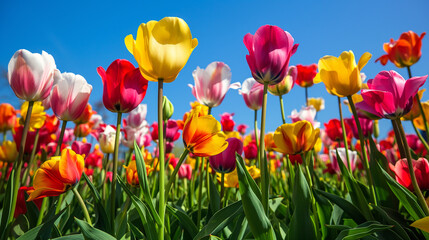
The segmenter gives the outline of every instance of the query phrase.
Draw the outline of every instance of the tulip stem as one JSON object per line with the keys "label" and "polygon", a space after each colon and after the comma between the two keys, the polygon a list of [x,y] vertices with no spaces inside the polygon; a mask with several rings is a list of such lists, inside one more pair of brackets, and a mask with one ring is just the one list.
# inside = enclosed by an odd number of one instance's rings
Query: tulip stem
{"label": "tulip stem", "polygon": [[54,156],[58,156],[60,155],[61,147],[63,140],[64,135],[66,127],[67,121],[65,121],[63,120],[60,134],[56,149],[55,154]]}
{"label": "tulip stem", "polygon": [[208,107],[208,115],[211,115],[212,107]]}
{"label": "tulip stem", "polygon": [[365,146],[365,142],[364,137],[360,123],[355,106],[353,100],[351,96],[347,96],[356,124],[358,131],[359,138],[361,146],[361,150],[363,158],[363,163],[366,173],[367,180],[369,187],[370,191],[370,195],[372,203],[376,206],[378,205],[376,200],[376,196],[375,192],[374,185],[371,173],[369,169],[369,163],[367,153]]}
{"label": "tulip stem", "polygon": [[338,101],[339,112],[341,124],[343,137],[343,140],[345,148],[345,153],[347,161],[347,164],[349,171],[352,171],[350,159],[348,152],[348,146],[347,135],[345,126],[342,112],[341,99],[340,97],[337,97]]}
{"label": "tulip stem", "polygon": [[268,199],[269,179],[267,184],[265,181],[270,178],[267,176],[265,176],[267,171],[267,161],[264,160],[264,153],[265,145],[264,141],[265,131],[266,109],[267,99],[267,93],[268,83],[264,82],[263,102],[262,106],[261,125],[260,141],[259,150],[259,160],[261,171],[261,186],[262,198],[261,200],[266,214],[268,215]]}
{"label": "tulip stem", "polygon": [[165,162],[164,145],[163,141],[164,137],[163,126],[163,80],[161,77],[158,81],[158,137],[159,163],[160,170],[159,171],[159,214],[161,221],[161,225],[158,229],[158,240],[164,240],[164,234],[165,228],[164,230],[165,222],[164,224],[165,208]]}
{"label": "tulip stem", "polygon": [[308,87],[305,87],[305,102],[306,100],[305,104],[306,102],[306,107],[308,107]]}
{"label": "tulip stem", "polygon": [[285,120],[284,107],[282,95],[279,95],[280,104],[282,119],[283,124],[287,123],[286,122]]}
{"label": "tulip stem", "polygon": [[179,160],[170,177],[165,189],[165,197],[168,198],[169,192],[173,183],[174,180],[175,182],[176,176],[177,174],[180,168],[180,167],[183,163],[186,158],[187,154],[188,156],[189,150],[185,148],[181,155]]}
{"label": "tulip stem", "polygon": [[203,158],[198,157],[198,159],[200,162],[200,169],[199,173],[200,173],[199,177],[198,194],[198,198],[197,202],[198,206],[197,221],[198,227],[197,225],[198,230],[200,228],[201,214],[201,208],[202,202],[201,204],[202,192],[203,178],[204,162]]}
{"label": "tulip stem", "polygon": [[24,173],[24,175],[22,179],[22,181],[24,184],[27,179],[28,175],[31,170],[33,166],[34,159],[37,147],[39,136],[40,129],[37,129],[36,132],[36,134],[30,159],[29,164]]}
{"label": "tulip stem", "polygon": [[117,171],[118,165],[119,145],[120,135],[121,123],[122,113],[118,111],[117,116],[116,132],[115,139],[114,157],[113,160],[112,179],[111,186],[110,199],[111,203],[110,208],[111,206],[110,218],[111,216],[111,228],[114,234],[115,232],[115,221],[114,221],[116,213],[116,185]]}
{"label": "tulip stem", "polygon": [[[254,110],[254,133],[255,141],[257,149],[259,149],[259,142],[258,135],[257,118],[257,110]],[[258,162],[259,167],[260,165],[260,161],[259,154],[258,154],[257,158]]]}
{"label": "tulip stem", "polygon": [[414,129],[418,137],[423,144],[425,148],[427,151],[428,154],[429,152],[429,146],[427,142],[421,134],[420,132],[417,128],[414,122],[414,119],[411,119],[411,122]]}
{"label": "tulip stem", "polygon": [[[72,190],[77,199],[86,219],[86,220],[92,227],[92,222],[90,217],[86,206],[84,201],[79,193],[76,189],[77,188],[73,187]],[[114,222],[114,219],[110,220],[113,222]]]}
{"label": "tulip stem", "polygon": [[400,157],[402,158],[406,158],[406,155],[404,151],[405,148],[404,148],[402,140],[400,137],[400,134],[399,129],[395,120],[391,120],[393,128],[395,135],[395,139],[398,146],[399,151],[400,153]]}
{"label": "tulip stem", "polygon": [[39,214],[37,221],[36,226],[39,226],[42,222],[44,214],[48,201],[48,197],[44,197],[42,200],[42,204],[40,209]]}
{"label": "tulip stem", "polygon": [[221,184],[220,199],[221,199],[220,204],[220,209],[222,209],[224,204],[225,201],[226,203],[226,199],[224,199],[224,197],[225,185],[224,187],[225,179],[225,173],[222,172],[221,175]]}
{"label": "tulip stem", "polygon": [[418,183],[415,174],[414,168],[412,163],[412,159],[410,151],[408,144],[406,140],[406,136],[401,122],[400,119],[395,119],[396,122],[399,130],[401,140],[402,140],[404,148],[405,148],[405,152],[407,160],[408,167],[410,174],[410,176],[414,191],[422,208],[425,213],[426,216],[429,216],[429,209],[426,202],[424,197],[418,185]]}
{"label": "tulip stem", "polygon": [[[425,113],[424,112],[421,102],[420,98],[417,93],[415,97],[419,106],[420,111],[421,113],[425,128],[426,134],[429,134],[429,128]],[[412,78],[411,67],[409,66],[407,66],[407,70],[408,72],[409,78]]]}
{"label": "tulip stem", "polygon": [[[12,222],[16,206],[18,191],[20,187],[21,173],[21,168],[22,170],[24,152],[26,141],[28,130],[29,130],[31,115],[33,107],[34,101],[30,101],[29,103],[23,129],[20,145],[19,150],[18,159],[15,166],[15,164],[14,163],[15,172],[13,181],[13,190],[12,203],[7,222],[8,224]],[[4,205],[3,209],[6,209]]]}

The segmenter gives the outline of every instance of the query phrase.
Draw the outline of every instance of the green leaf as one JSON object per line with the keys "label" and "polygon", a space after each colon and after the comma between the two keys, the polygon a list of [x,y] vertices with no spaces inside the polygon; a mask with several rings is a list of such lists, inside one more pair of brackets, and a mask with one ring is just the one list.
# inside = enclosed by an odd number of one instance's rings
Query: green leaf
{"label": "green leaf", "polygon": [[[261,182],[263,182],[260,184],[265,184],[265,186],[261,189],[265,191],[263,192],[262,193],[263,196],[268,196],[265,198],[260,198],[262,202],[263,207],[264,206],[268,206],[269,192],[270,178],[270,174],[268,171],[268,163],[266,153],[266,151],[265,150],[263,155],[264,157],[261,165]],[[262,178],[266,178],[264,179],[262,179]],[[267,211],[268,213],[268,210]]]}
{"label": "green leaf", "polygon": [[83,235],[84,234],[71,234],[73,235],[68,235],[57,238],[51,239],[54,240],[83,240],[85,239]]}
{"label": "green leaf", "polygon": [[392,225],[394,227],[390,230],[393,231],[401,238],[405,240],[410,240],[409,236],[399,223],[392,218],[380,207],[373,205],[375,206],[372,206],[374,211],[380,216],[381,220],[380,222],[384,224]]}
{"label": "green leaf", "polygon": [[143,156],[140,149],[135,141],[134,142],[134,148],[136,160],[136,164],[140,187],[143,192],[144,200],[147,204],[152,215],[152,216],[158,225],[158,226],[162,226],[161,220],[154,206],[151,198],[150,189],[148,183],[146,168]]}
{"label": "green leaf", "polygon": [[131,233],[134,237],[136,239],[143,239],[145,238],[143,233],[133,224],[130,221],[129,225],[130,227]]}
{"label": "green leaf", "polygon": [[207,179],[209,180],[210,188],[209,187],[210,196],[209,201],[210,199],[209,205],[209,213],[207,217],[208,218],[209,218],[220,209],[220,205],[221,201],[218,189],[214,183],[213,182],[212,178]]}
{"label": "green leaf", "polygon": [[57,214],[50,218],[42,224],[36,227],[31,229],[17,239],[18,240],[25,240],[44,239],[48,239],[51,237],[51,233],[52,229],[54,226],[55,221],[65,213],[68,208],[66,208],[62,210]]}
{"label": "green leaf", "polygon": [[392,228],[394,226],[380,224],[379,222],[373,221],[369,221],[365,223],[358,226],[354,228],[346,229],[340,232],[341,233],[337,236],[336,240],[351,240],[360,239],[364,237],[368,236],[378,231]]}
{"label": "green leaf", "polygon": [[312,201],[310,189],[307,183],[306,179],[299,166],[297,166],[296,169],[292,199],[294,204],[295,208],[289,227],[289,230],[287,235],[287,239],[291,240],[310,239],[316,239],[316,235],[313,221],[310,215],[311,201]]}
{"label": "green leaf", "polygon": [[230,237],[230,239],[241,240],[244,238],[248,224],[247,220],[244,214],[243,214],[241,215],[240,215],[237,221],[232,233]]}
{"label": "green leaf", "polygon": [[198,240],[208,236],[212,234],[216,234],[226,226],[238,215],[243,213],[242,202],[238,201],[220,210],[213,215],[208,222],[194,238],[194,240]]}
{"label": "green leaf", "polygon": [[401,185],[394,179],[383,169],[381,167],[378,163],[377,165],[373,167],[378,167],[380,172],[384,175],[385,180],[389,186],[392,191],[414,220],[417,220],[421,218],[425,217],[425,215],[418,203],[415,195],[407,189]]}
{"label": "green leaf", "polygon": [[14,167],[10,174],[6,189],[5,196],[3,200],[3,204],[1,221],[0,228],[3,232],[0,239],[7,239],[8,235],[9,234],[11,225],[9,223],[8,225],[8,220],[12,206],[13,191],[14,189],[15,168]]}
{"label": "green leaf", "polygon": [[102,202],[101,197],[99,193],[96,188],[86,174],[83,171],[82,175],[86,182],[92,194],[95,201],[95,207],[94,207],[97,218],[96,222],[95,223],[95,227],[107,232],[112,233],[111,225],[105,209]]}
{"label": "green leaf", "polygon": [[86,240],[101,240],[99,239],[108,240],[116,240],[116,238],[105,232],[101,230],[95,228],[90,225],[86,222],[78,219],[79,218],[75,218],[76,223],[77,223],[81,230],[83,235]]}
{"label": "green leaf", "polygon": [[248,182],[253,191],[260,200],[262,197],[261,191],[256,183],[247,170],[247,169],[245,166],[245,164],[243,159],[240,154],[236,154],[236,157],[237,161],[240,165],[242,169],[246,169],[246,171],[244,172]]}
{"label": "green leaf", "polygon": [[167,211],[178,220],[179,223],[182,227],[184,229],[193,237],[198,234],[198,229],[197,227],[189,216],[185,213],[168,205],[167,206]]}

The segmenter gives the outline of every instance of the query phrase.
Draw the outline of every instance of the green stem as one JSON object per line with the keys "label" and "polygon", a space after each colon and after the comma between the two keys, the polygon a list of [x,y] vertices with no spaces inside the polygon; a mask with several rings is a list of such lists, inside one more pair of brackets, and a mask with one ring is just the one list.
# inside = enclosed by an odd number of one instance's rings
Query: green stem
{"label": "green stem", "polygon": [[400,134],[399,129],[395,120],[391,120],[393,128],[395,135],[395,139],[398,146],[398,147],[400,154],[401,159],[404,158],[406,158],[406,155],[404,149],[405,149],[403,145],[402,141],[400,137]]}
{"label": "green stem", "polygon": [[421,134],[419,130],[417,128],[414,122],[414,119],[412,119],[411,122],[414,129],[416,133],[420,140],[423,144],[428,153],[429,153],[429,146],[427,142]]}
{"label": "green stem", "polygon": [[353,100],[351,96],[347,96],[356,124],[361,145],[362,154],[363,158],[363,163],[366,173],[366,175],[368,183],[370,190],[370,195],[372,203],[377,206],[376,196],[375,192],[374,185],[371,173],[369,169],[369,163],[367,154],[364,142],[365,142],[361,126]]}
{"label": "green stem", "polygon": [[267,93],[268,83],[264,82],[263,104],[262,105],[261,127],[260,139],[259,152],[259,159],[261,171],[261,177],[262,203],[266,214],[268,214],[268,198],[269,180],[268,183],[264,182],[269,178],[265,175],[267,171],[267,161],[264,161],[264,155],[265,145],[264,141],[265,131],[266,109],[267,99]]}
{"label": "green stem", "polygon": [[55,214],[58,214],[60,212],[62,203],[64,196],[64,194],[61,194],[59,197],[57,202]]}
{"label": "green stem", "polygon": [[57,144],[56,151],[54,156],[59,156],[60,154],[61,148],[62,142],[63,144],[63,139],[66,128],[67,121],[63,121],[62,124],[61,130],[58,143]]}
{"label": "green stem", "polygon": [[[18,158],[15,166],[14,167],[15,173],[13,181],[14,181],[13,187],[12,206],[10,211],[9,214],[7,222],[8,224],[12,222],[16,206],[17,197],[19,188],[20,188],[21,172],[23,161],[24,152],[26,141],[28,130],[29,130],[31,115],[33,107],[34,101],[30,101],[28,105],[28,107],[23,129],[22,136],[20,144]],[[3,209],[5,209],[4,206]]]}
{"label": "green stem", "polygon": [[[309,159],[306,151],[303,155],[302,153],[303,163],[303,167],[306,174],[304,175],[308,178],[306,179],[311,190],[312,188],[313,190],[313,182],[311,173],[308,166],[307,158],[311,161],[313,161],[314,160],[310,157],[312,156],[311,153]],[[310,191],[310,193],[312,209],[314,217],[316,228],[319,228],[319,220],[316,203],[312,191]],[[317,239],[321,239],[320,232],[318,231],[316,231],[316,235]]]}
{"label": "green stem", "polygon": [[425,213],[426,217],[427,216],[429,215],[429,209],[426,202],[424,197],[418,185],[418,184],[412,162],[412,159],[409,147],[407,142],[406,139],[405,133],[401,122],[400,119],[395,120],[399,129],[401,139],[403,143],[407,160],[408,167],[410,174],[410,176],[414,191],[422,208]]}
{"label": "green stem", "polygon": [[[416,99],[421,113],[425,128],[426,134],[429,134],[429,127],[425,113],[421,103],[421,101],[417,93],[415,97]],[[410,66],[407,66],[407,70],[408,72],[409,78],[412,78],[412,75]]]}
{"label": "green stem", "polygon": [[[254,131],[255,141],[257,149],[259,149],[259,142],[258,135],[257,118],[257,110],[254,110]],[[259,153],[257,156],[257,161],[259,166],[260,166],[260,162]]]}
{"label": "green stem", "polygon": [[208,115],[211,115],[212,107],[208,107]]}
{"label": "green stem", "polygon": [[201,204],[202,192],[203,178],[204,162],[203,158],[197,157],[198,161],[200,161],[200,173],[199,177],[198,194],[198,207],[197,220],[198,228],[200,228],[201,214],[201,208],[202,202]]}
{"label": "green stem", "polygon": [[342,128],[343,140],[345,148],[345,153],[347,161],[347,164],[349,171],[352,171],[351,165],[348,152],[348,146],[347,135],[345,126],[342,111],[341,101],[340,97],[337,97],[338,101],[339,112],[341,125]]}
{"label": "green stem", "polygon": [[158,230],[158,240],[164,240],[165,212],[165,161],[164,146],[163,141],[164,137],[163,126],[163,83],[164,83],[163,79],[158,79],[158,136],[159,164],[160,168],[159,175],[159,214],[161,221],[161,225]]}
{"label": "green stem", "polygon": [[36,226],[39,226],[42,222],[44,214],[44,212],[47,206],[48,197],[44,197],[42,200],[42,204],[40,209],[39,214],[37,221]]}
{"label": "green stem", "polygon": [[222,209],[224,204],[222,203],[226,202],[226,199],[222,199],[224,198],[224,192],[225,188],[224,183],[225,173],[222,172],[221,175],[221,184],[220,199],[221,199],[220,204],[220,209]]}
{"label": "green stem", "polygon": [[111,228],[114,234],[115,232],[115,222],[114,220],[116,216],[116,182],[118,163],[119,147],[120,135],[121,123],[122,113],[118,111],[117,116],[116,132],[115,139],[114,157],[113,160],[112,179],[111,186],[110,199],[111,203],[110,207],[111,207],[110,211],[111,223]]}
{"label": "green stem", "polygon": [[284,108],[282,95],[279,95],[280,104],[282,119],[283,124],[287,123],[286,122],[285,119]]}
{"label": "green stem", "polygon": [[[78,201],[81,208],[83,212],[87,222],[92,226],[92,222],[87,209],[85,204],[81,196],[77,190],[73,186],[72,190]],[[113,218],[111,221],[114,222]]]}
{"label": "green stem", "polygon": [[25,182],[28,176],[28,175],[32,168],[34,164],[34,159],[36,151],[39,138],[39,135],[40,129],[37,129],[36,132],[36,134],[30,159],[29,164],[27,168],[24,173],[24,175],[22,179],[23,182]]}
{"label": "green stem", "polygon": [[169,192],[173,183],[180,168],[180,167],[183,163],[186,158],[186,157],[190,150],[184,149],[180,158],[170,177],[168,182],[165,188],[165,197],[168,198]]}
{"label": "green stem", "polygon": [[305,93],[306,107],[308,107],[308,87],[305,87]]}

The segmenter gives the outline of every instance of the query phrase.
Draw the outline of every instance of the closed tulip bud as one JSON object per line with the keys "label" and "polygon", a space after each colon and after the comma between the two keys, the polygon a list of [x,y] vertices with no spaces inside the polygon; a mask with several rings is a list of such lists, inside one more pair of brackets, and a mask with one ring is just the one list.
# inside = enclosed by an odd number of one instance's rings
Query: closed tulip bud
{"label": "closed tulip bud", "polygon": [[317,68],[318,68],[317,64],[312,64],[308,66],[306,66],[298,64],[296,67],[297,67],[297,75],[296,82],[299,86],[304,87],[310,87],[314,85],[314,83],[313,81],[315,77],[317,74]]}
{"label": "closed tulip bud", "polygon": [[290,66],[287,72],[287,74],[281,82],[275,85],[269,85],[268,87],[268,91],[272,94],[276,96],[281,96],[288,93],[293,87],[297,78],[297,68],[294,66]]}
{"label": "closed tulip bud", "polygon": [[182,179],[186,179],[191,180],[192,176],[192,169],[191,165],[187,164],[182,164],[179,169],[178,174],[179,178]]}
{"label": "closed tulip bud", "polygon": [[303,120],[295,123],[289,124],[284,124],[277,128],[275,132],[273,137],[276,148],[273,150],[286,154],[296,154],[310,151],[314,146],[318,140],[320,131],[317,127],[315,130],[310,122]]}
{"label": "closed tulip bud", "polygon": [[17,147],[16,148],[16,143],[8,140],[6,141],[4,141],[0,147],[0,161],[9,162],[14,162],[18,156]]}
{"label": "closed tulip bud", "polygon": [[379,134],[379,122],[378,120],[374,120],[373,127],[373,133],[375,138],[378,138]]}
{"label": "closed tulip bud", "polygon": [[172,116],[174,112],[174,107],[170,100],[165,96],[164,95],[163,104],[163,117],[164,121],[165,121],[169,120]]}
{"label": "closed tulip bud", "polygon": [[126,170],[126,177],[128,184],[129,184],[133,186],[138,186],[139,184],[139,180],[137,170],[136,162],[137,161],[133,160],[129,162],[128,166],[123,166]]}
{"label": "closed tulip bud", "polygon": [[245,102],[248,107],[253,110],[259,110],[262,106],[263,101],[263,97],[264,85],[260,84],[256,80],[252,78],[248,78],[243,82],[241,90],[239,90],[239,95],[240,93],[243,97]]}
{"label": "closed tulip bud", "polygon": [[102,131],[99,135],[99,139],[100,149],[101,149],[103,153],[113,153],[114,151],[115,144],[116,130],[115,128],[109,125],[107,125],[103,132]]}
{"label": "closed tulip bud", "polygon": [[228,147],[222,152],[209,158],[210,166],[217,172],[223,173],[227,173],[231,172],[235,169],[236,165],[236,154],[237,154],[241,155],[243,151],[243,145],[241,141],[239,139],[235,138],[229,138],[226,140],[228,143]]}
{"label": "closed tulip bud", "polygon": [[[325,131],[327,135],[330,139],[332,141],[343,141],[344,139],[343,132],[341,124],[341,121],[337,119],[332,119],[328,121],[330,122],[324,124],[325,128]],[[346,137],[349,138],[351,138],[351,129],[349,125],[345,122]]]}
{"label": "closed tulip bud", "polygon": [[74,141],[71,146],[71,149],[76,152],[76,153],[81,155],[85,158],[89,155],[91,148],[92,144],[90,143],[82,142],[78,141]]}
{"label": "closed tulip bud", "polygon": [[28,101],[40,101],[48,97],[52,88],[54,71],[56,67],[54,59],[51,55],[42,50],[42,54],[36,53],[32,53],[24,49],[22,49],[15,52],[8,65],[8,80],[12,89],[18,98]]}
{"label": "closed tulip bud", "polygon": [[[46,112],[44,112],[44,107],[42,106],[42,102],[38,101],[34,102],[32,112],[30,118],[30,131],[35,131],[33,130],[42,128],[45,122],[46,118]],[[21,109],[20,113],[21,115],[20,124],[24,124],[27,113],[29,102],[27,101],[21,105]]]}
{"label": "closed tulip bud", "polygon": [[5,132],[12,129],[15,125],[16,121],[16,111],[13,107],[13,106],[7,103],[3,103],[1,104],[0,105],[0,132]]}

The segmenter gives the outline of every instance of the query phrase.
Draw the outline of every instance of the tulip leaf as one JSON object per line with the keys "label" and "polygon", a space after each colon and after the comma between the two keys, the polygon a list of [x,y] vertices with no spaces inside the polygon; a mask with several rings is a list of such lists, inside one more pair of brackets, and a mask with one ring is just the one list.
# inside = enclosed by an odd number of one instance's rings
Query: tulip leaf
{"label": "tulip leaf", "polygon": [[287,239],[291,240],[308,239],[316,239],[316,235],[313,221],[310,215],[311,201],[311,192],[305,177],[299,166],[296,167],[294,186],[292,198],[293,203],[295,207],[290,224],[289,225],[289,230],[287,235]]}
{"label": "tulip leaf", "polygon": [[83,235],[86,240],[101,240],[99,239],[108,240],[116,240],[116,238],[115,238],[109,234],[103,231],[93,227],[86,222],[77,218],[75,218],[76,223],[77,223],[81,230]]}
{"label": "tulip leaf", "polygon": [[210,209],[209,207],[211,213],[215,213],[219,210],[221,201],[218,189],[214,183],[213,184],[212,178],[208,178],[210,186],[209,190],[210,194]]}
{"label": "tulip leaf", "polygon": [[377,220],[381,220],[381,223],[391,225],[394,227],[390,230],[393,231],[401,238],[405,240],[410,240],[409,236],[399,223],[388,215],[385,210],[384,211],[381,207],[373,205],[372,207],[373,207],[374,212],[380,216],[381,217]]}
{"label": "tulip leaf", "polygon": [[117,179],[122,188],[130,198],[132,200],[133,204],[139,215],[146,233],[148,239],[157,239],[157,233],[152,216],[148,213],[148,209],[144,203],[128,189],[121,177],[118,176]]}
{"label": "tulip leaf", "polygon": [[137,144],[135,140],[134,142],[134,148],[136,160],[136,164],[140,187],[144,194],[144,200],[147,204],[152,215],[152,216],[158,225],[159,226],[161,226],[161,220],[154,206],[152,201],[148,183],[146,168],[143,156],[140,149]]}
{"label": "tulip leaf", "polygon": [[109,227],[111,226],[109,220],[108,216],[107,218],[107,213],[103,205],[100,194],[99,193],[96,188],[86,174],[83,171],[82,175],[90,189],[92,194],[95,201],[95,212],[97,217],[97,221],[95,223],[95,227],[96,227],[104,231],[111,233],[112,229]]}
{"label": "tulip leaf", "polygon": [[389,186],[392,191],[413,219],[417,220],[426,216],[425,215],[418,203],[417,200],[416,196],[406,188],[398,183],[395,179],[394,179],[383,169],[381,167],[378,163],[375,167],[378,167],[380,172],[384,175],[385,180]]}
{"label": "tulip leaf", "polygon": [[337,236],[336,240],[351,240],[362,239],[362,238],[370,235],[377,232],[378,231],[389,229],[393,227],[394,226],[380,224],[379,222],[373,221],[368,221],[356,227],[342,230],[338,236]]}
{"label": "tulip leaf", "polygon": [[240,240],[244,238],[248,224],[247,220],[244,214],[241,214],[236,222],[235,228],[231,234],[230,239]]}
{"label": "tulip leaf", "polygon": [[[262,196],[268,196],[265,198],[260,198],[264,207],[268,206],[269,192],[270,178],[270,174],[268,171],[268,163],[266,153],[266,151],[265,150],[263,155],[264,157],[261,165],[261,178],[265,178],[263,179],[262,180],[262,184],[266,185],[261,189],[265,191],[263,193],[262,191]],[[266,212],[268,215],[268,207],[267,207]]]}
{"label": "tulip leaf", "polygon": [[351,197],[351,199],[354,205],[356,205],[366,219],[367,220],[372,220],[373,218],[369,206],[367,199],[364,194],[362,190],[362,189],[357,181],[350,173],[337,151],[337,153],[336,151],[338,161],[337,161],[341,171],[343,179],[345,180],[346,187]]}
{"label": "tulip leaf", "polygon": [[5,195],[3,200],[3,204],[1,221],[0,228],[3,232],[0,239],[7,239],[7,237],[10,231],[11,224],[8,223],[8,219],[10,214],[14,214],[10,212],[12,208],[12,202],[14,187],[14,183],[15,169],[13,169],[10,174],[9,179],[7,183]]}
{"label": "tulip leaf", "polygon": [[275,234],[271,224],[268,218],[265,213],[264,209],[261,202],[258,197],[255,193],[252,186],[252,181],[257,188],[256,184],[253,179],[250,181],[249,179],[250,175],[247,170],[245,166],[242,158],[237,156],[237,171],[239,182],[239,190],[241,197],[244,211],[250,227],[252,233],[255,239],[275,239]]}
{"label": "tulip leaf", "polygon": [[236,153],[236,155],[237,163],[240,164],[241,168],[246,169],[244,172],[249,184],[253,191],[260,200],[262,197],[261,191],[256,183],[250,174],[247,170],[245,166],[244,161],[241,155],[240,155]]}
{"label": "tulip leaf", "polygon": [[187,214],[183,212],[178,209],[172,207],[168,205],[167,205],[166,209],[171,215],[177,219],[179,223],[182,227],[184,229],[193,237],[198,233],[198,229],[197,227],[192,220]]}
{"label": "tulip leaf", "polygon": [[85,239],[83,235],[84,234],[71,234],[73,235],[68,235],[52,239],[53,240],[83,240]]}
{"label": "tulip leaf", "polygon": [[201,230],[193,239],[198,240],[208,236],[212,234],[216,234],[217,233],[230,223],[236,216],[243,213],[242,202],[238,201],[218,211],[212,216],[208,222]]}

